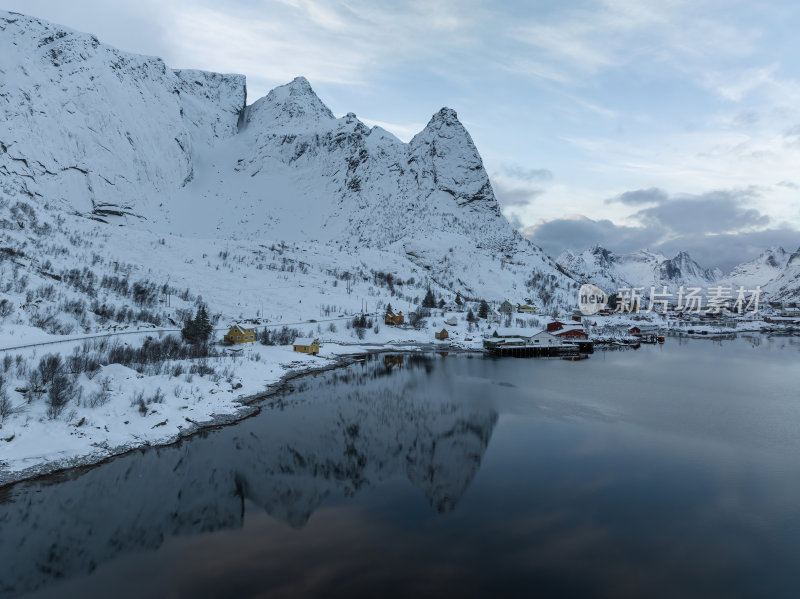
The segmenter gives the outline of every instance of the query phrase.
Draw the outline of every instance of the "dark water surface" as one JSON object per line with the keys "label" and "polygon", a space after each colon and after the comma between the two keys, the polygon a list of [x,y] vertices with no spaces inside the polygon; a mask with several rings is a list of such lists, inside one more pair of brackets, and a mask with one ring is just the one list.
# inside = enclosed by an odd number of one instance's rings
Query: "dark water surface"
{"label": "dark water surface", "polygon": [[753,337],[719,342],[668,340],[664,346],[645,346],[637,351],[599,351],[586,361],[483,358],[478,356],[373,356],[363,364],[303,379],[252,419],[190,439],[175,447],[137,452],[91,470],[0,490],[0,595],[42,597],[421,597],[797,597],[800,572],[800,339]]}

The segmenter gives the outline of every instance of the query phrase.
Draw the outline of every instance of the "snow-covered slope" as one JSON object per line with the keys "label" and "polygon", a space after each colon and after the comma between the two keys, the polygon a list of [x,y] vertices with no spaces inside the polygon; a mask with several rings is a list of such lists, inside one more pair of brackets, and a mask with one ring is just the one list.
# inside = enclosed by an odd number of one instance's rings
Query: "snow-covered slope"
{"label": "snow-covered slope", "polygon": [[655,285],[665,285],[671,288],[682,286],[687,287],[705,287],[721,278],[723,273],[717,268],[709,269],[703,268],[691,258],[688,252],[681,251],[674,258],[661,262],[658,266],[654,281]]}
{"label": "snow-covered slope", "polygon": [[241,75],[221,75],[196,71],[177,71],[167,68],[161,59],[124,53],[99,42],[98,38],[17,14],[0,12],[0,120],[0,188],[6,196],[37,197],[85,214],[110,210],[140,214],[163,194],[170,193],[192,177],[196,149],[236,133],[238,116],[245,103],[245,80]]}
{"label": "snow-covered slope", "polygon": [[787,255],[785,265],[780,273],[764,285],[764,290],[768,298],[773,301],[790,302],[797,302],[800,297],[800,248],[790,255]]}
{"label": "snow-covered slope", "polygon": [[680,252],[671,260],[660,254],[644,250],[628,254],[617,254],[598,246],[580,253],[564,252],[557,260],[557,264],[583,282],[591,282],[610,292],[623,286],[628,287],[634,286],[649,289],[652,285],[659,289],[665,286],[674,293],[680,286],[704,288],[721,278],[721,272],[717,269],[703,269],[685,252]]}
{"label": "snow-covered slope", "polygon": [[762,298],[772,301],[784,303],[795,302],[800,298],[800,248],[793,253],[787,252],[784,248],[776,246],[767,249],[754,259],[736,266],[727,276],[720,280],[721,285],[729,286],[735,289],[742,287],[746,289],[754,289],[760,286],[763,293]]}
{"label": "snow-covered slope", "polygon": [[753,288],[758,285],[763,286],[783,273],[787,266],[790,256],[782,247],[773,247],[766,250],[754,259],[736,266],[724,279],[725,284],[737,287],[742,286],[749,288]]}
{"label": "snow-covered slope", "polygon": [[578,253],[566,249],[557,259],[556,263],[569,273],[573,273],[581,282],[590,282],[609,292],[620,287],[629,285],[616,268],[615,257],[610,251],[597,245],[592,248]]}
{"label": "snow-covered slope", "polygon": [[[406,144],[379,127],[368,128],[351,113],[337,119],[301,76],[247,107],[244,76],[168,69],[160,59],[127,54],[100,43],[95,37],[14,13],[0,12],[0,228],[4,250],[0,261],[16,311],[4,324],[41,327],[42,317],[31,318],[31,312],[49,310],[52,318],[63,318],[65,301],[93,302],[103,277],[145,277],[159,287],[162,300],[174,287],[189,288],[184,309],[201,300],[226,319],[263,312],[294,318],[317,317],[324,310],[359,310],[368,294],[372,307],[400,298],[413,304],[428,285],[444,298],[462,297],[534,302],[539,305],[571,305],[574,285],[543,252],[515,232],[501,214],[478,151],[453,110],[444,107],[431,118],[426,128]],[[357,297],[335,284],[355,274],[365,284],[376,272],[387,273],[407,286],[399,290],[383,278]],[[115,292],[101,297],[117,310],[127,299]],[[93,331],[97,318],[79,317],[73,325]],[[77,266],[92,273],[66,276],[66,271]],[[33,304],[26,294],[32,289],[53,288],[35,295]],[[21,268],[31,272],[25,280],[16,275]]]}

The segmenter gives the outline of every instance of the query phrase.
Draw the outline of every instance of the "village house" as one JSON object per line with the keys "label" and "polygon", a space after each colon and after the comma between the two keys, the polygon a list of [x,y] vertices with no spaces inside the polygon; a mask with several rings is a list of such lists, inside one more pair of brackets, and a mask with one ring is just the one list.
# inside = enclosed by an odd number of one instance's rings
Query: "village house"
{"label": "village house", "polygon": [[387,309],[384,321],[386,325],[400,325],[404,324],[404,316],[401,310],[396,313],[394,313],[391,309]]}
{"label": "village house", "polygon": [[572,328],[568,329],[562,329],[551,333],[558,337],[565,340],[578,340],[576,339],[588,340],[589,336],[585,330],[581,328]]}
{"label": "village house", "polygon": [[294,351],[307,354],[316,355],[319,353],[320,343],[318,339],[314,338],[303,338],[299,337],[294,340],[293,347]]}
{"label": "village house", "polygon": [[223,340],[224,342],[233,344],[238,343],[246,343],[255,341],[255,329],[251,328],[245,328],[238,324],[234,324],[229,330],[228,333],[224,335]]}
{"label": "village house", "polygon": [[501,314],[511,314],[513,311],[513,307],[511,303],[507,300],[506,300],[504,301],[503,301],[498,310]]}
{"label": "village house", "polygon": [[537,345],[545,347],[559,347],[564,345],[563,339],[546,331],[542,331],[529,338],[528,342],[530,345]]}
{"label": "village house", "polygon": [[565,323],[558,321],[554,321],[547,324],[546,329],[549,332],[553,332],[558,331],[563,329],[565,325]]}
{"label": "village house", "polygon": [[443,340],[448,339],[449,335],[446,329],[442,329],[441,331],[435,333],[435,338],[438,340]]}
{"label": "village house", "polygon": [[484,347],[493,347],[499,345],[526,345],[532,333],[530,329],[524,329],[516,327],[510,328],[496,328],[490,336],[485,336],[483,342]]}
{"label": "village house", "polygon": [[533,306],[526,304],[522,304],[524,305],[518,305],[517,308],[517,312],[520,313],[536,314],[536,308]]}

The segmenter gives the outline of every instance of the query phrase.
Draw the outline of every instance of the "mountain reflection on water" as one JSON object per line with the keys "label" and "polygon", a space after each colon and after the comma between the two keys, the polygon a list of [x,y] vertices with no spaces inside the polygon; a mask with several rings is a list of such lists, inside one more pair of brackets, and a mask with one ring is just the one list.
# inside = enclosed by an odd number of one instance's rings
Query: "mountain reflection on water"
{"label": "mountain reflection on water", "polygon": [[94,469],[7,489],[0,502],[0,595],[18,595],[31,588],[33,599],[60,599],[64,596],[129,598],[306,597],[577,597],[718,598],[797,597],[796,564],[800,549],[800,480],[796,458],[800,452],[800,338],[753,335],[729,339],[667,339],[667,343],[617,351],[597,351],[587,360],[485,358],[471,355],[380,355],[350,367],[296,381],[295,389],[274,397],[257,416],[168,448],[137,452]]}
{"label": "mountain reflection on water", "polygon": [[451,511],[469,485],[479,467],[498,418],[488,396],[465,393],[467,384],[429,377],[435,357],[419,355],[372,356],[362,364],[298,380],[293,389],[272,399],[261,413],[234,426],[200,434],[173,447],[138,451],[87,471],[11,487],[0,498],[0,595],[35,589],[51,580],[87,573],[114,556],[136,549],[156,549],[169,537],[242,527],[246,500],[294,528],[301,529],[329,495],[350,496],[400,474],[407,478],[439,513]]}

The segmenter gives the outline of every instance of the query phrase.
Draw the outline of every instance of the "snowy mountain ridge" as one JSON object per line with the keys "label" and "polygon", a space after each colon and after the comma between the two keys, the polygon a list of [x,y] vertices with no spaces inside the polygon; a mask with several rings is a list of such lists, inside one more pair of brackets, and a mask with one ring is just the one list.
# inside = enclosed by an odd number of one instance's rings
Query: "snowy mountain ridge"
{"label": "snowy mountain ridge", "polygon": [[583,282],[591,282],[612,292],[621,287],[641,287],[648,289],[653,286],[659,289],[666,287],[671,291],[676,291],[680,286],[689,287],[706,287],[719,279],[723,274],[717,269],[704,269],[694,261],[687,252],[680,252],[670,260],[661,254],[643,250],[627,254],[616,254],[598,245],[580,253],[565,251],[556,259],[557,264]]}
{"label": "snowy mountain ridge", "polygon": [[[501,213],[478,150],[453,109],[442,108],[408,144],[379,127],[368,127],[351,112],[338,119],[301,76],[248,106],[245,77],[166,67],[161,59],[130,54],[103,44],[95,37],[19,14],[0,11],[0,229],[2,233],[4,289],[16,310],[0,326],[40,328],[48,333],[88,332],[107,325],[112,310],[118,323],[141,322],[141,304],[130,303],[129,283],[142,278],[161,290],[145,302],[160,309],[175,289],[188,289],[179,305],[183,310],[202,300],[225,320],[269,313],[273,318],[306,319],[333,311],[346,313],[389,303],[409,311],[430,286],[439,297],[523,301],[552,306],[570,306],[576,286],[543,252],[515,231]],[[179,322],[183,315],[173,309],[146,316],[150,323]],[[112,277],[122,276],[127,284],[110,289]],[[78,301],[95,308],[64,310]]]}
{"label": "snowy mountain ridge", "polygon": [[592,283],[610,292],[625,287],[661,288],[665,286],[674,294],[680,286],[707,288],[713,286],[753,289],[761,287],[765,298],[780,302],[794,302],[800,295],[800,249],[791,255],[781,247],[768,248],[757,257],[733,268],[729,274],[724,275],[719,268],[705,269],[692,259],[688,252],[682,251],[670,260],[661,254],[643,250],[627,254],[617,254],[600,246],[595,246],[582,252],[564,251],[555,262],[579,281]]}

